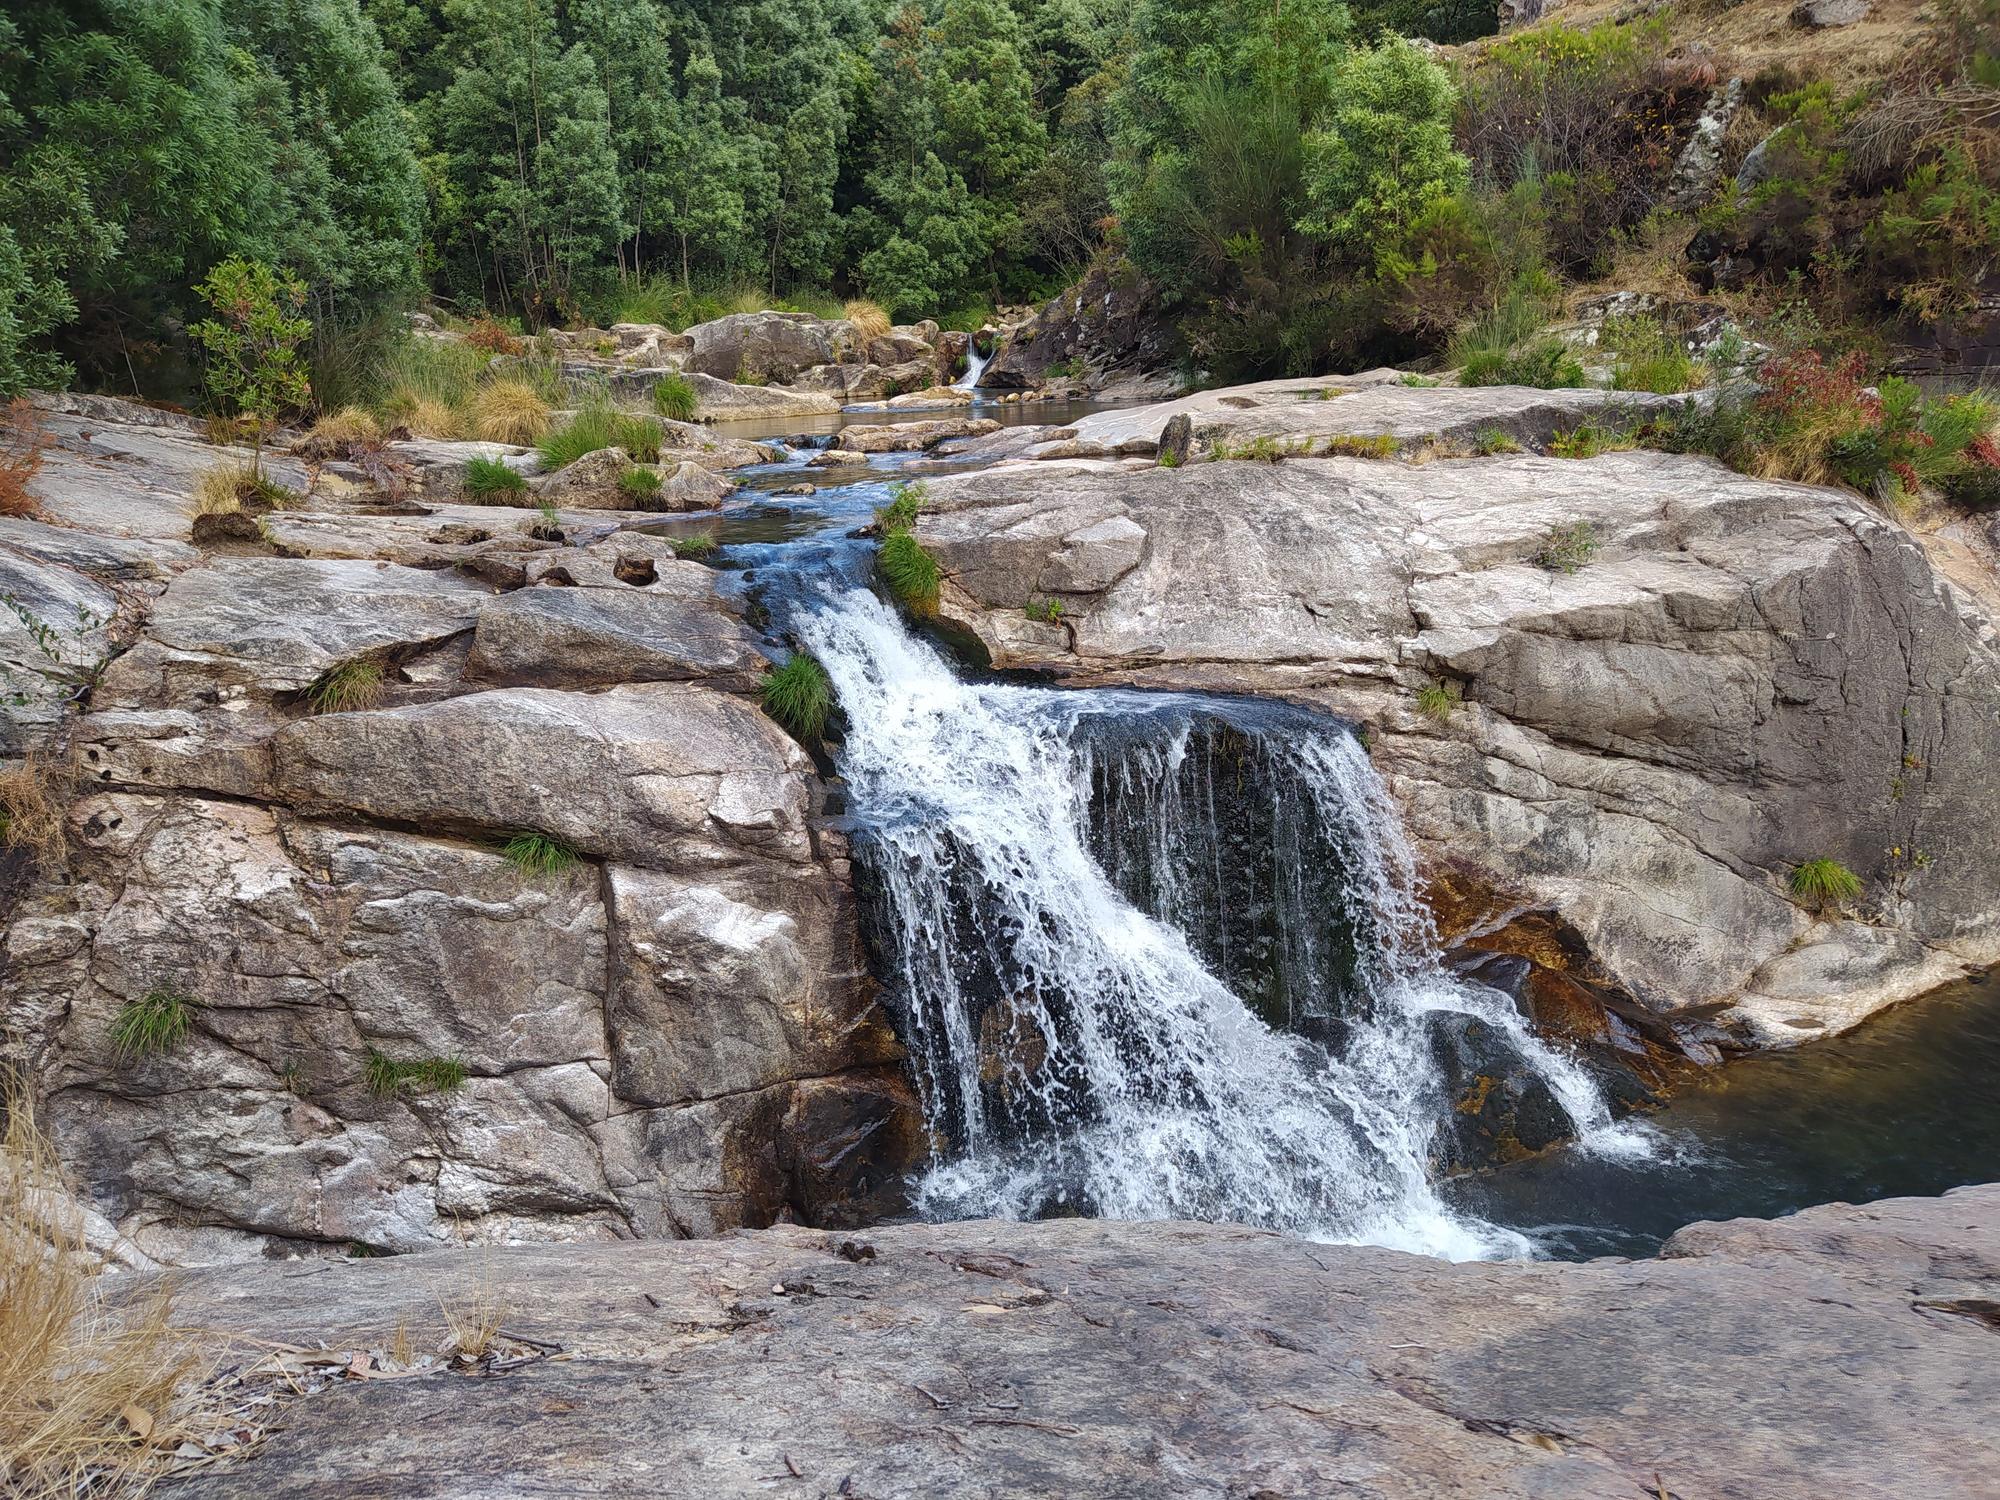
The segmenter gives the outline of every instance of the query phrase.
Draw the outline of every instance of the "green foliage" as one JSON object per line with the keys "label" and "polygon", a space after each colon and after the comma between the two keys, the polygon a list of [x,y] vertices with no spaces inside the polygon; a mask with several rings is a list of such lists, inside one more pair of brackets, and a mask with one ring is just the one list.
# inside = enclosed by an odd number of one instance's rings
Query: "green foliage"
{"label": "green foliage", "polygon": [[915,614],[928,615],[935,611],[941,587],[942,573],[936,561],[908,531],[899,531],[885,537],[879,546],[878,563],[884,578],[895,598]]}
{"label": "green foliage", "polygon": [[1577,522],[1551,529],[1547,534],[1544,545],[1533,558],[1536,564],[1550,571],[1573,575],[1582,569],[1596,554],[1598,547],[1594,526],[1588,522]]}
{"label": "green foliage", "polygon": [[319,676],[307,689],[304,696],[308,708],[315,714],[344,712],[369,708],[380,701],[386,676],[380,662],[367,658],[353,658],[335,665]]}
{"label": "green foliage", "polygon": [[1791,872],[1788,883],[1791,892],[1795,899],[1818,908],[1841,906],[1856,900],[1863,894],[1864,886],[1862,880],[1845,866],[1829,858],[1818,857],[1799,863]]}
{"label": "green foliage", "polygon": [[1462,701],[1462,691],[1456,683],[1437,678],[1419,690],[1417,696],[1418,711],[1426,717],[1439,722],[1447,720]]}
{"label": "green foliage", "polygon": [[1706,371],[1658,319],[1634,317],[1607,320],[1601,342],[1616,355],[1613,382],[1615,389],[1679,395],[1703,385]]}
{"label": "green foliage", "polygon": [[1584,370],[1567,343],[1558,337],[1547,336],[1508,351],[1480,350],[1467,356],[1459,371],[1460,383],[1466,386],[1510,385],[1553,389],[1581,387],[1584,383]]}
{"label": "green foliage", "polygon": [[926,499],[925,487],[920,483],[899,483],[891,488],[891,504],[876,511],[876,521],[879,529],[884,535],[910,530],[914,527]]}
{"label": "green foliage", "polygon": [[466,462],[464,476],[465,492],[478,503],[491,503],[500,497],[511,498],[525,493],[527,486],[525,477],[498,458],[474,457]]}
{"label": "green foliage", "polygon": [[1451,123],[1457,93],[1448,74],[1403,37],[1389,37],[1373,48],[1359,50],[1342,61],[1334,87],[1336,104],[1306,140],[1305,188],[1307,205],[1300,227],[1347,246],[1361,264],[1371,264],[1400,242],[1403,234],[1433,202],[1465,190],[1469,165],[1453,146]]}
{"label": "green foliage", "polygon": [[799,651],[765,674],[761,688],[761,700],[764,711],[796,738],[809,743],[822,738],[833,703],[832,687],[825,670],[814,657]]}
{"label": "green foliage", "polygon": [[627,469],[620,474],[616,484],[622,496],[634,503],[635,507],[643,509],[657,500],[662,486],[661,478],[657,471],[650,468],[635,467]]}
{"label": "green foliage", "polygon": [[596,404],[583,406],[567,424],[553,431],[537,446],[545,468],[554,472],[586,454],[617,446],[638,463],[653,463],[659,461],[664,433],[657,419],[620,412],[606,405]]}
{"label": "green foliage", "polygon": [[407,1090],[424,1093],[451,1092],[463,1087],[468,1077],[467,1067],[461,1059],[430,1057],[408,1060],[394,1059],[370,1045],[365,1056],[363,1073],[365,1086],[376,1098],[386,1098]]}
{"label": "green foliage", "polygon": [[698,559],[712,555],[719,548],[714,536],[702,533],[671,537],[669,541],[676,559]]}
{"label": "green foliage", "polygon": [[1555,433],[1550,440],[1550,454],[1557,458],[1578,460],[1592,458],[1607,452],[1617,451],[1635,446],[1635,436],[1622,430],[1587,422],[1573,429]]}
{"label": "green foliage", "polygon": [[1028,619],[1050,624],[1060,623],[1065,612],[1061,601],[1052,597],[1044,596],[1030,601],[1023,610]]}
{"label": "green foliage", "polygon": [[155,988],[140,999],[126,1002],[112,1022],[110,1034],[116,1060],[122,1065],[176,1049],[186,1037],[191,1027],[194,1001],[169,988]]}
{"label": "green foliage", "polygon": [[692,383],[680,373],[669,373],[661,378],[653,389],[653,400],[656,411],[665,419],[682,422],[696,421],[699,405],[697,393]]}
{"label": "green foliage", "polygon": [[1339,456],[1383,460],[1396,457],[1400,450],[1400,443],[1392,434],[1371,435],[1336,435],[1329,437],[1322,450],[1323,455],[1330,457]]}
{"label": "green foliage", "polygon": [[258,470],[264,433],[283,415],[304,409],[311,394],[300,348],[311,330],[309,320],[301,315],[306,290],[302,281],[262,263],[234,255],[216,266],[195,290],[216,315],[195,325],[191,332],[206,353],[206,386],[222,410],[238,411],[255,422],[254,472]]}
{"label": "green foliage", "polygon": [[1522,452],[1521,444],[1507,432],[1499,428],[1483,428],[1476,433],[1474,442],[1475,452],[1482,457],[1515,454]]}
{"label": "green foliage", "polygon": [[550,876],[562,873],[579,863],[580,855],[572,846],[554,836],[531,831],[523,831],[509,838],[501,850],[502,856],[524,873],[537,876]]}

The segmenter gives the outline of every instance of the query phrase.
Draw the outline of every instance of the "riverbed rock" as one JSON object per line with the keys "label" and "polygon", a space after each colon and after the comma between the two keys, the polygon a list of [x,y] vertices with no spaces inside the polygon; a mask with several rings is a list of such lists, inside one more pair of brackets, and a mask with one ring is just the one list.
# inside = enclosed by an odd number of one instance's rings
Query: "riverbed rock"
{"label": "riverbed rock", "polygon": [[700,679],[746,691],[753,687],[766,664],[749,632],[715,593],[712,572],[693,563],[668,563],[647,582],[605,587],[539,587],[516,590],[489,601],[480,609],[466,670],[469,678],[504,685],[589,688],[632,682]]}
{"label": "riverbed rock", "polygon": [[857,424],[844,427],[835,443],[838,449],[865,454],[888,452],[924,451],[950,439],[982,436],[998,431],[1002,425],[990,418],[950,417],[879,424]]}
{"label": "riverbed rock", "polygon": [[852,337],[852,324],[830,323],[806,314],[765,311],[729,315],[685,330],[692,346],[684,359],[684,370],[728,381],[742,379],[787,385],[799,374],[816,365],[837,363]]}
{"label": "riverbed rock", "polygon": [[1052,368],[1073,371],[1089,389],[1127,396],[1166,397],[1187,388],[1178,368],[1178,338],[1157,292],[1142,278],[1096,264],[1077,285],[1056,296],[1012,330],[981,375],[981,386],[1014,391],[1039,389],[1050,381]]}
{"label": "riverbed rock", "polygon": [[[611,447],[588,452],[543,480],[536,487],[537,496],[558,506],[592,510],[632,510],[646,512],[673,512],[715,508],[735,485],[699,463],[670,456],[659,465],[639,465],[623,448]],[[649,491],[626,490],[619,481],[636,468],[648,469],[661,479],[657,489]]]}
{"label": "riverbed rock", "polygon": [[1660,1260],[1463,1265],[1228,1226],[1089,1222],[915,1224],[842,1234],[784,1228],[699,1244],[524,1246],[297,1267],[270,1264],[187,1274],[179,1283],[178,1320],[257,1356],[273,1344],[356,1353],[367,1374],[400,1327],[426,1352],[444,1338],[443,1310],[503,1305],[507,1365],[487,1377],[343,1378],[281,1408],[276,1432],[242,1460],[195,1470],[161,1492],[188,1500],[330,1500],[373,1484],[416,1495],[1086,1495],[1104,1500],[1359,1495],[1468,1500],[1587,1500],[1666,1495],[1692,1500],[1984,1500],[2000,1458],[1990,1388],[2000,1261],[2000,1188],[1685,1229]]}
{"label": "riverbed rock", "polygon": [[[1848,494],[1739,476],[1708,460],[1623,452],[1581,462],[1525,456],[1409,464],[1336,458],[1131,469],[1041,463],[931,480],[917,536],[946,571],[942,621],[978,640],[996,666],[1051,671],[1063,680],[1266,693],[1315,703],[1362,720],[1414,834],[1432,858],[1467,861],[1520,908],[1558,912],[1618,991],[1669,1017],[1725,1009],[1750,1041],[1781,1046],[1840,1027],[2000,954],[2000,770],[1976,752],[2000,711],[2000,669],[1991,622],[1933,568],[1915,537]],[[1790,899],[1789,871],[1813,857],[1839,860],[1868,882],[1854,913],[1815,911]],[[1442,678],[1466,700],[1441,721],[1415,712],[1415,693]],[[1582,527],[1588,550],[1570,573],[1544,565],[1554,542]],[[1063,629],[1051,632],[1024,614],[1038,597],[1061,602]],[[1508,393],[1392,390],[1382,397],[1508,399]]]}
{"label": "riverbed rock", "polygon": [[740,384],[695,372],[687,377],[697,394],[699,416],[705,422],[782,418],[806,415],[830,414],[839,410],[840,400],[823,391],[798,388]]}

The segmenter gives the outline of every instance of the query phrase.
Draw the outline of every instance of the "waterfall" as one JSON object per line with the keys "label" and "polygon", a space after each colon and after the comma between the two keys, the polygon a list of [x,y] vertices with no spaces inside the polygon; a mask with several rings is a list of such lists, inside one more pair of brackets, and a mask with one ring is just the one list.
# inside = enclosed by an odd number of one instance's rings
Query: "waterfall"
{"label": "waterfall", "polygon": [[976,390],[981,375],[991,356],[982,356],[977,349],[975,333],[968,333],[967,356],[967,369],[953,384],[953,389]]}
{"label": "waterfall", "polygon": [[1434,1044],[1440,1028],[1479,1023],[1542,1081],[1585,1139],[1615,1134],[1599,1096],[1580,1068],[1533,1037],[1507,995],[1453,976],[1441,964],[1397,811],[1353,735],[1336,722],[1281,705],[1180,694],[1066,691],[963,681],[874,594],[855,589],[801,610],[800,636],[829,672],[851,726],[840,759],[880,956],[939,1152],[915,1193],[927,1216],[1080,1214],[1237,1221],[1460,1258],[1523,1253],[1521,1237],[1451,1212],[1430,1182],[1431,1137],[1452,1109]]}

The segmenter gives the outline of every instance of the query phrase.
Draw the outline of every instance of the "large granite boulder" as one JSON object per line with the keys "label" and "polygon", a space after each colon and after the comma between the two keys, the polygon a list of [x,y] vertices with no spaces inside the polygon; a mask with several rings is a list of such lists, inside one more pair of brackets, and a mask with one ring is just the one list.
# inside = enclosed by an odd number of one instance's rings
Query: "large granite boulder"
{"label": "large granite boulder", "polygon": [[706,422],[771,419],[835,413],[840,409],[841,400],[822,390],[741,384],[696,372],[687,378],[696,391],[700,418]]}
{"label": "large granite boulder", "polygon": [[[1349,459],[1200,463],[1178,469],[1032,464],[931,481],[917,536],[946,572],[942,621],[980,643],[996,666],[1051,671],[1065,680],[1270,693],[1359,717],[1425,851],[1511,897],[1461,917],[1475,928],[1496,909],[1551,911],[1578,933],[1600,980],[1658,1012],[1693,1016],[1722,1008],[1759,1043],[1784,1044],[1823,1034],[2000,954],[2000,763],[1983,752],[2000,711],[2000,667],[1991,620],[1939,574],[1911,533],[1844,493],[1743,477],[1707,460],[1634,452],[1577,462],[1531,456],[1408,464]],[[1868,883],[1852,910],[1803,906],[1786,889],[1791,869],[1816,857],[1841,861]],[[1417,691],[1444,680],[1465,702],[1441,720],[1417,712]],[[1041,598],[1062,603],[1059,623],[1024,612]]]}
{"label": "large granite boulder", "polygon": [[765,311],[729,315],[685,330],[691,346],[682,366],[687,371],[730,381],[739,379],[789,384],[801,373],[817,365],[837,363],[853,341],[852,324],[829,322],[804,314]]}
{"label": "large granite boulder", "polygon": [[[280,1407],[275,1433],[234,1464],[206,1463],[163,1492],[191,1500],[332,1500],[376,1487],[407,1495],[958,1496],[1425,1497],[1429,1500],[1985,1500],[2000,1464],[1991,1376],[2000,1267],[2000,1188],[1983,1188],[1684,1230],[1660,1261],[1461,1265],[1226,1226],[1063,1221],[896,1226],[843,1235],[786,1228],[701,1244],[529,1246],[299,1268],[272,1264],[188,1274],[179,1283],[178,1319],[237,1349],[324,1349],[319,1393]],[[485,1309],[504,1315],[499,1349],[469,1366],[496,1379],[448,1374],[446,1318]],[[264,1379],[282,1400],[294,1389],[276,1367]],[[410,1361],[388,1350],[405,1329]]]}

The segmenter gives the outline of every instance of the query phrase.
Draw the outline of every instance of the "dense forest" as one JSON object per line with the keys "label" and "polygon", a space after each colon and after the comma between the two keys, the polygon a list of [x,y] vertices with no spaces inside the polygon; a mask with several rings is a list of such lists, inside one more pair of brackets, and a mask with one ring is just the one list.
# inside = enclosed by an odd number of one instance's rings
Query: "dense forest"
{"label": "dense forest", "polygon": [[1960,6],[1901,76],[1852,92],[1796,75],[1752,79],[1751,118],[1782,139],[1781,172],[1662,230],[1675,163],[1717,78],[1714,63],[1673,49],[1664,21],[1534,29],[1455,65],[1407,34],[1451,43],[1492,30],[1492,6],[1407,0],[1353,7],[1331,0],[105,0],[26,0],[0,23],[0,391],[71,381],[165,394],[184,388],[195,285],[232,254],[282,267],[305,285],[318,385],[339,384],[332,362],[419,300],[468,317],[483,310],[522,328],[624,320],[683,324],[745,302],[816,308],[845,295],[965,327],[995,303],[1048,296],[1097,261],[1142,278],[1174,319],[1191,368],[1217,375],[1292,370],[1442,350],[1506,352],[1549,311],[1564,281],[1603,274],[1619,255],[1691,229],[1755,250],[1735,263],[1825,310],[1827,272],[1841,273],[1837,313],[1856,322],[1963,307],[1999,244],[1992,153],[1905,131],[1907,150],[1860,159],[1850,137],[1898,100],[1990,88],[1989,2]]}

